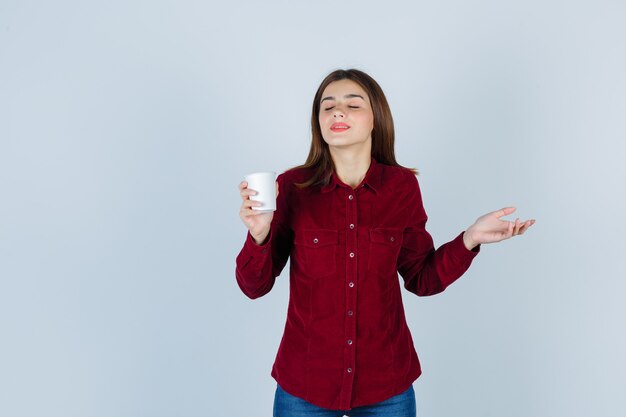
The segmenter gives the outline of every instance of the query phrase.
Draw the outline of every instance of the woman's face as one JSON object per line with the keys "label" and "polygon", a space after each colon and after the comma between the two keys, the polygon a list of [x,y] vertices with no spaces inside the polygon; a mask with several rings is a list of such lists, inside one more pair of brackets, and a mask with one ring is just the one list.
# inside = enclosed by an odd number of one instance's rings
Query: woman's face
{"label": "woman's face", "polygon": [[374,117],[368,95],[357,83],[351,80],[344,79],[330,83],[323,92],[320,105],[319,122],[323,138],[330,147],[344,147],[364,144],[369,141],[371,147],[371,135]]}

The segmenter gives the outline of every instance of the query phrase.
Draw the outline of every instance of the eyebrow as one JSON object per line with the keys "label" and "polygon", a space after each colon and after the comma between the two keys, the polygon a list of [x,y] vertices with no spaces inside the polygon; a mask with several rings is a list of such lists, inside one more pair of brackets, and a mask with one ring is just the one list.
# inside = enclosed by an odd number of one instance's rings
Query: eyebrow
{"label": "eyebrow", "polygon": [[[357,94],[348,94],[343,97],[347,99],[349,98],[353,98],[357,97],[360,98],[365,101],[363,97],[361,95]],[[320,101],[320,105],[323,101],[328,100],[335,100],[335,97],[331,96],[329,96],[324,98]]]}

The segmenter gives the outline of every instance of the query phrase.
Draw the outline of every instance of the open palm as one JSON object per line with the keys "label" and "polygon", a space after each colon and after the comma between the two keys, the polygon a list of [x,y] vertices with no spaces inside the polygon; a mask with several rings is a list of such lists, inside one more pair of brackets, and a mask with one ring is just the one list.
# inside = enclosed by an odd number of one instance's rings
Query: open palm
{"label": "open palm", "polygon": [[514,222],[499,219],[502,217],[512,213],[517,209],[514,207],[506,207],[496,211],[488,213],[478,218],[474,224],[468,228],[467,232],[473,242],[477,244],[498,242],[523,233],[531,227],[535,223],[534,219],[521,222],[517,218]]}

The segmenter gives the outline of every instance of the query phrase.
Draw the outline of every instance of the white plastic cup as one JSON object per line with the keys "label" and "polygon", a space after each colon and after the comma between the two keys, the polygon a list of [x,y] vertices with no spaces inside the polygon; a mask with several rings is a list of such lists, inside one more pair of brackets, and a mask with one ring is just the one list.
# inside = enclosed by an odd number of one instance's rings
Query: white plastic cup
{"label": "white plastic cup", "polygon": [[245,179],[248,184],[248,188],[257,191],[257,195],[250,195],[250,200],[262,202],[262,206],[256,207],[253,206],[252,209],[258,211],[276,211],[276,172],[257,172],[245,176]]}

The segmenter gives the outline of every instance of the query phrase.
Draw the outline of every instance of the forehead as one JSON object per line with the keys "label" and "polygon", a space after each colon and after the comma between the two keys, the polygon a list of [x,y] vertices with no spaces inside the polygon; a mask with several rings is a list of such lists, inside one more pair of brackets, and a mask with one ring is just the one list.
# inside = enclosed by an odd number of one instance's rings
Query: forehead
{"label": "forehead", "polygon": [[345,95],[352,94],[357,94],[362,96],[365,100],[365,101],[369,102],[369,98],[367,92],[357,83],[351,80],[344,79],[330,83],[324,90],[322,95],[322,99],[326,97],[332,96],[337,100],[343,99]]}

